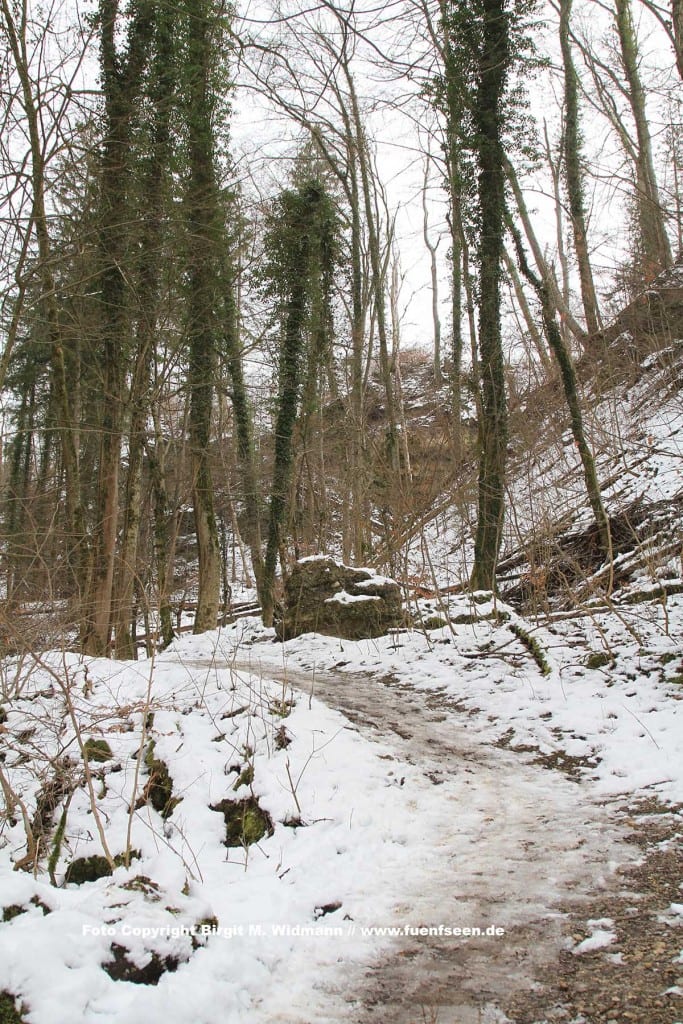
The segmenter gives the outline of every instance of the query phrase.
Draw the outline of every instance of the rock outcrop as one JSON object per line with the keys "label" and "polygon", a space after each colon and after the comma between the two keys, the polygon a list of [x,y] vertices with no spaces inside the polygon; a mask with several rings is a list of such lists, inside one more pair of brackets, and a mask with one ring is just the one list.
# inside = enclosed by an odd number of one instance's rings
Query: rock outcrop
{"label": "rock outcrop", "polygon": [[372,569],[348,567],[327,556],[314,556],[297,562],[286,583],[283,605],[275,623],[278,639],[286,640],[307,632],[313,632],[353,640],[377,637],[402,624],[403,616],[400,588],[395,581],[375,574]]}

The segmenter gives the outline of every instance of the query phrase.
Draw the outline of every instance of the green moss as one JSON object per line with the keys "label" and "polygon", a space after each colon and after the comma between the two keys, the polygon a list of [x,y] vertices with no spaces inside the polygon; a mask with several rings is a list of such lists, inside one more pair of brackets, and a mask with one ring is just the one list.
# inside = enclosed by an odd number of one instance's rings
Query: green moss
{"label": "green moss", "polygon": [[81,884],[95,881],[103,877],[112,875],[112,867],[104,856],[98,855],[88,857],[78,858],[70,863],[66,871],[65,884]]}
{"label": "green moss", "polygon": [[547,676],[551,674],[551,669],[544,652],[537,640],[533,637],[521,626],[517,623],[511,623],[509,627],[511,631],[527,649],[533,658],[542,674],[542,675]]}
{"label": "green moss", "polygon": [[42,911],[44,916],[46,916],[52,912],[50,907],[49,907],[43,902],[40,899],[37,895],[34,895],[30,901],[33,906],[39,907]]}
{"label": "green moss", "polygon": [[138,875],[123,884],[122,888],[128,891],[135,891],[143,893],[149,899],[155,902],[160,900],[159,890],[159,886],[146,876]]}
{"label": "green moss", "polygon": [[462,625],[471,625],[483,622],[490,621],[501,624],[508,622],[510,618],[510,613],[503,611],[494,610],[484,615],[479,615],[475,613],[461,613],[450,620],[455,624]]}
{"label": "green moss", "polygon": [[420,624],[424,630],[434,630],[441,629],[447,626],[448,622],[443,618],[437,615],[434,615],[422,620]]}
{"label": "green moss", "polygon": [[56,885],[55,878],[55,873],[59,859],[66,826],[68,800],[65,806],[60,817],[60,821],[54,837],[53,844],[48,863],[48,871],[50,879],[53,885]]}
{"label": "green moss", "polygon": [[586,661],[586,667],[596,670],[612,663],[613,659],[611,655],[606,652],[593,652],[588,657]]}
{"label": "green moss", "polygon": [[111,759],[113,757],[111,748],[107,741],[103,739],[95,739],[91,737],[84,743],[84,753],[88,761],[102,763]]}
{"label": "green moss", "polygon": [[10,993],[4,991],[0,993],[0,1024],[24,1024],[24,1020],[16,1008],[15,999]]}
{"label": "green moss", "polygon": [[295,701],[283,699],[284,700],[275,700],[270,702],[269,707],[270,713],[279,717],[284,718],[288,717],[295,705]]}
{"label": "green moss", "polygon": [[291,744],[292,740],[283,724],[276,732],[274,742],[275,748],[279,750],[285,749]]}
{"label": "green moss", "polygon": [[266,836],[271,836],[274,832],[272,820],[269,814],[261,808],[256,798],[252,796],[240,801],[224,800],[219,804],[212,806],[212,810],[223,813],[226,827],[226,833],[225,846],[230,847],[248,846],[258,842]]}
{"label": "green moss", "polygon": [[4,907],[2,913],[2,922],[8,922],[26,912],[26,908],[21,905],[9,905]]}
{"label": "green moss", "polygon": [[115,981],[127,981],[135,984],[156,985],[166,972],[176,972],[179,961],[176,957],[170,956],[162,958],[156,952],[152,953],[151,958],[146,964],[140,967],[127,956],[128,951],[123,947],[115,943],[111,947],[112,959],[102,965],[104,971]]}
{"label": "green moss", "polygon": [[145,763],[149,772],[149,777],[143,793],[143,798],[151,803],[154,808],[165,820],[171,816],[175,808],[181,801],[183,797],[172,797],[173,783],[167,764],[154,756],[154,741],[150,741],[145,756]]}
{"label": "green moss", "polygon": [[240,774],[233,787],[233,790],[237,790],[242,786],[249,786],[252,784],[254,777],[254,770],[253,765],[248,765]]}
{"label": "green moss", "polygon": [[[81,884],[94,881],[112,875],[112,868],[107,859],[101,855],[93,855],[89,857],[79,858],[71,862],[67,869],[65,877],[65,884]],[[126,866],[126,853],[119,853],[113,859],[115,867]],[[139,858],[140,854],[138,850],[131,850],[128,859],[129,861]]]}
{"label": "green moss", "polygon": [[[2,908],[2,922],[8,922],[21,915],[27,912],[28,906],[13,904]],[[38,898],[35,894],[30,901],[30,905],[40,908],[45,916],[51,913],[51,909]]]}

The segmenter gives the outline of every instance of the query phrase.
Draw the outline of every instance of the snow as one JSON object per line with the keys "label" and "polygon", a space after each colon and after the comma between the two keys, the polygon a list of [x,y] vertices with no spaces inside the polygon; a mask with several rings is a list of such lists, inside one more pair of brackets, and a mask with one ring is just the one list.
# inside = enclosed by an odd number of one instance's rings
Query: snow
{"label": "snow", "polygon": [[591,930],[590,936],[578,943],[572,950],[573,955],[580,955],[602,949],[612,944],[617,938],[616,933],[613,929],[614,925],[614,921],[608,918],[592,920],[587,921],[588,926]]}
{"label": "snow", "polygon": [[[607,887],[616,868],[637,856],[614,809],[644,797],[683,804],[683,594],[661,592],[661,584],[681,581],[680,551],[670,525],[655,526],[651,551],[671,541],[671,555],[640,571],[605,604],[587,596],[571,610],[526,619],[492,595],[446,594],[410,603],[416,618],[448,620],[438,630],[417,627],[372,640],[349,641],[309,634],[283,644],[253,616],[211,633],[179,638],[166,652],[136,663],[83,658],[66,650],[3,659],[2,775],[17,797],[11,814],[0,815],[0,907],[24,911],[0,923],[0,987],[26,1003],[29,1024],[119,1024],[183,1024],[190,1019],[209,1024],[331,1024],[351,1019],[371,966],[420,928],[450,929],[463,967],[462,988],[476,984],[476,965],[487,964],[487,992],[504,995],[510,980],[502,936],[485,932],[540,924],[560,947],[563,897],[579,886]],[[674,502],[683,492],[683,414],[679,400],[652,402],[659,365],[632,390],[619,429],[640,439],[625,458],[606,451],[599,464],[612,512],[637,500]],[[568,436],[537,454],[533,481],[512,480],[517,532],[507,531],[509,552],[547,515],[566,509],[573,529],[586,524],[575,452]],[[14,869],[27,852],[21,801],[31,822],[39,794],[60,764],[74,785],[53,886],[47,868],[52,838],[33,873]],[[83,739],[106,738],[113,760],[91,765],[95,809],[112,854],[137,851],[130,865],[82,886],[62,884],[70,860],[103,852],[92,800],[84,785],[77,722]],[[442,588],[458,580],[471,544],[448,512],[431,522],[407,554],[418,575],[425,544]],[[246,848],[224,846],[225,825],[217,803],[254,797],[272,818],[273,834]],[[153,954],[179,962],[153,986],[113,980],[101,967],[112,958],[112,943],[124,947],[130,961],[142,967]],[[149,741],[171,774],[176,807],[166,820],[141,798],[147,778],[143,755]],[[590,919],[576,955],[607,949],[619,939],[611,919]],[[596,437],[615,431],[614,413],[605,399],[590,425]],[[520,626],[538,645],[551,671],[546,675],[512,626]],[[683,903],[662,906],[659,921],[680,928]],[[649,590],[660,599],[635,604],[630,599]],[[342,592],[334,601],[374,600]]]}
{"label": "snow", "polygon": [[[629,611],[643,647],[608,613],[532,629],[552,667],[545,678],[500,614],[515,614],[498,602],[499,621],[484,619],[494,605],[476,604],[479,621],[353,643],[309,634],[282,645],[253,618],[200,637],[187,636],[149,662],[119,663],[56,652],[39,659],[9,711],[6,729],[16,738],[29,720],[38,732],[28,741],[48,758],[79,754],[57,680],[68,685],[84,734],[106,737],[120,771],[106,771],[106,793],[97,798],[112,853],[124,849],[135,767],[149,688],[155,756],[168,763],[180,803],[166,822],[147,804],[134,813],[132,843],[141,858],[97,882],[53,888],[42,871],[36,879],[11,870],[26,848],[21,823],[2,829],[0,905],[19,904],[29,909],[0,927],[0,987],[21,995],[31,1008],[31,1024],[59,1024],[67,1002],[72,1020],[93,1021],[221,1021],[342,1020],[344,984],[392,943],[392,935],[364,934],[364,928],[431,924],[460,928],[510,925],[561,894],[564,881],[581,870],[610,872],[620,855],[613,839],[614,864],[604,863],[604,811],[578,803],[580,786],[495,746],[511,729],[510,748],[532,744],[543,755],[561,750],[580,759],[594,799],[653,791],[670,800],[683,799],[683,744],[677,688],[653,669],[665,653],[680,652],[675,634],[681,618],[681,597],[670,599],[668,636],[660,612]],[[354,683],[361,693],[373,678],[390,677],[405,728],[416,729],[408,694],[420,700],[432,693],[444,702],[444,735],[457,729],[466,775],[436,756],[431,767],[440,785],[425,780],[409,745],[402,749],[380,729],[373,740],[316,696],[325,674],[340,694]],[[247,849],[225,848],[223,817],[211,807],[225,798],[241,798],[253,792],[274,820],[274,835]],[[114,941],[125,947],[132,961],[142,965],[153,952],[180,961],[155,987],[113,981],[101,968]],[[86,791],[75,790],[57,880],[72,858],[101,852]],[[552,873],[533,879],[533,823],[544,804],[556,844]],[[15,740],[4,766],[12,784],[29,802],[39,785]],[[615,940],[606,922],[589,922],[593,932],[573,952],[590,952]],[[521,881],[503,877],[501,896],[486,910],[493,877],[509,856]],[[587,652],[605,647],[618,652],[615,665],[589,671],[584,664]],[[469,600],[450,598],[451,619],[472,611]],[[252,764],[254,783],[234,791],[238,774]],[[505,786],[491,788],[493,764],[505,765]],[[125,887],[141,876],[154,884],[147,892]],[[274,739],[283,726],[292,743],[278,750]],[[219,929],[202,936],[200,923],[216,917]],[[441,880],[450,870],[453,894],[444,893]],[[35,895],[52,911],[46,915],[29,901]],[[440,724],[430,722],[427,735],[438,742]],[[387,685],[377,699],[390,707]],[[284,991],[293,1009],[283,1017]],[[509,895],[520,884],[518,903]],[[501,839],[490,833],[496,820]]]}
{"label": "snow", "polygon": [[342,589],[341,591],[326,599],[324,603],[328,603],[348,604],[375,601],[379,601],[382,599],[375,595],[353,595]]}

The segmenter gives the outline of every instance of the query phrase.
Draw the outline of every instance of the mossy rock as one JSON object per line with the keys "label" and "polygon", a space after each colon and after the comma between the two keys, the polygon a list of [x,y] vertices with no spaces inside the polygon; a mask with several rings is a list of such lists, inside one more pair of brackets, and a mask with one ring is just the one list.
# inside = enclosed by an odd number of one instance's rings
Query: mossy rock
{"label": "mossy rock", "polygon": [[420,624],[423,629],[427,631],[441,629],[449,625],[448,624],[447,620],[437,615],[432,615],[422,620]]}
{"label": "mossy rock", "polygon": [[165,819],[169,818],[178,804],[182,801],[182,797],[173,797],[173,781],[166,762],[154,757],[154,741],[150,741],[145,757],[145,763],[149,772],[149,777],[143,792],[142,803],[149,801],[157,812]]}
{"label": "mossy rock", "polygon": [[254,777],[254,770],[253,765],[248,765],[240,774],[233,787],[234,792],[242,786],[249,786],[252,784]]}
{"label": "mossy rock", "polygon": [[127,891],[141,892],[146,898],[152,902],[158,902],[161,898],[159,885],[146,876],[138,875],[123,884],[121,887]]}
{"label": "mossy rock", "polygon": [[75,884],[80,885],[87,882],[92,882],[112,874],[112,868],[107,859],[101,855],[93,855],[89,857],[78,858],[70,863],[65,874],[65,884]]}
{"label": "mossy rock", "polygon": [[[79,858],[70,863],[65,874],[65,884],[80,884],[96,881],[100,878],[112,875],[112,868],[107,859],[101,855],[93,855],[89,857]],[[123,852],[113,858],[115,867],[126,866],[126,856]],[[138,850],[131,850],[128,860],[138,859],[140,855]]]}
{"label": "mossy rock", "polygon": [[16,999],[9,993],[4,991],[0,993],[0,1024],[25,1024],[24,1019],[16,1007]]}
{"label": "mossy rock", "polygon": [[88,760],[92,762],[104,763],[112,758],[113,754],[110,746],[106,740],[102,739],[96,739],[91,737],[84,743],[84,753]]}
{"label": "mossy rock", "polygon": [[27,911],[27,908],[21,905],[8,905],[2,909],[2,919],[3,923],[9,922]]}
{"label": "mossy rock", "polygon": [[277,639],[288,640],[309,632],[353,640],[367,639],[384,635],[391,629],[402,626],[404,620],[400,587],[395,581],[379,576],[370,569],[347,567],[329,556],[302,559],[294,565],[285,584],[283,605],[277,609],[274,622]]}
{"label": "mossy rock", "polygon": [[252,796],[243,800],[237,801],[226,799],[210,808],[223,814],[226,827],[226,833],[225,846],[230,847],[245,847],[258,842],[267,836],[272,836],[274,832],[273,823],[269,814],[261,808],[256,798]]}
{"label": "mossy rock", "polygon": [[136,984],[157,985],[164,973],[172,973],[176,971],[179,961],[176,957],[170,956],[162,958],[156,953],[152,953],[150,960],[140,968],[127,955],[129,951],[121,945],[114,943],[111,947],[112,959],[102,965],[104,971],[115,981],[126,981]]}
{"label": "mossy rock", "polygon": [[285,749],[291,744],[292,740],[291,736],[288,733],[284,725],[282,724],[275,734],[274,743],[276,749],[281,750]]}
{"label": "mossy rock", "polygon": [[585,663],[587,668],[596,670],[611,664],[613,660],[612,656],[605,652],[593,652],[587,659]]}
{"label": "mossy rock", "polygon": [[[29,908],[28,906],[15,904],[2,907],[2,922],[6,923],[27,912]],[[46,904],[42,902],[38,896],[34,895],[30,901],[31,905],[40,908],[45,916],[51,913],[51,909]]]}

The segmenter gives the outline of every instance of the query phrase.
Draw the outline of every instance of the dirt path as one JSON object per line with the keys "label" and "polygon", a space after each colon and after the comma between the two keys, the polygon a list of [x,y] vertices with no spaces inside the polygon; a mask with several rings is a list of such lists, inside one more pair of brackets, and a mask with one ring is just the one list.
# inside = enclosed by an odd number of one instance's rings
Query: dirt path
{"label": "dirt path", "polygon": [[[369,967],[354,993],[359,1002],[351,1020],[358,1024],[481,1024],[508,1020],[500,1009],[535,987],[534,979],[557,960],[563,944],[562,926],[567,917],[557,908],[599,896],[613,888],[615,864],[633,860],[634,849],[623,842],[623,832],[605,807],[594,804],[585,786],[503,749],[487,746],[467,730],[467,717],[441,694],[419,692],[388,679],[357,675],[316,675],[277,668],[253,659],[235,664],[235,669],[256,672],[316,696],[344,714],[364,736],[390,744],[397,758],[419,767],[424,787],[440,786],[443,811],[439,821],[425,821],[425,828],[434,831],[433,860],[418,881],[406,877],[404,901],[395,908],[397,921],[436,926],[505,928],[505,935],[461,938],[440,936],[400,937],[390,953]],[[413,812],[420,815],[419,792]]]}

